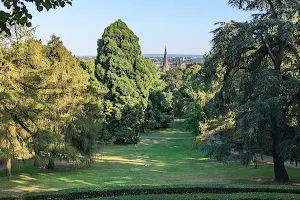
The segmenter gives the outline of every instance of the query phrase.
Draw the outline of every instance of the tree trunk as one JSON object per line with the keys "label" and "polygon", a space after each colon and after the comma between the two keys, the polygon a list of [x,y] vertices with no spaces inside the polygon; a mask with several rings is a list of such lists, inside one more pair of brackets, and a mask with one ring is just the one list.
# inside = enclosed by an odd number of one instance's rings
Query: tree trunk
{"label": "tree trunk", "polygon": [[11,158],[8,158],[6,162],[6,175],[7,177],[11,177],[12,173],[11,172]]}
{"label": "tree trunk", "polygon": [[285,167],[284,162],[281,157],[280,157],[278,153],[274,152],[273,153],[274,170],[275,178],[276,182],[282,183],[287,182],[290,180]]}
{"label": "tree trunk", "polygon": [[287,182],[289,181],[289,177],[286,170],[285,166],[284,161],[280,155],[280,154],[278,151],[278,146],[280,143],[281,142],[280,137],[280,131],[284,131],[282,130],[280,130],[275,119],[273,119],[272,122],[273,130],[272,137],[273,141],[272,146],[272,152],[274,165],[274,169],[275,181],[281,183]]}
{"label": "tree trunk", "polygon": [[53,159],[49,159],[47,167],[47,169],[52,170],[54,169],[54,160]]}

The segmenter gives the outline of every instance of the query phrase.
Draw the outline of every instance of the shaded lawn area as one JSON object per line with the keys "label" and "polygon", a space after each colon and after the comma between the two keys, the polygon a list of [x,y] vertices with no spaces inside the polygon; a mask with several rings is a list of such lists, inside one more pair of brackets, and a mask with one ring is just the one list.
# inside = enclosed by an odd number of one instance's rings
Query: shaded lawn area
{"label": "shaded lawn area", "polygon": [[168,128],[156,130],[149,130],[144,133],[141,133],[140,136],[145,136],[162,137],[193,137],[194,135],[190,133],[185,131],[183,125],[183,121],[185,120],[175,119],[170,125],[170,127]]}
{"label": "shaded lawn area", "polygon": [[[50,172],[44,169],[34,168],[32,163],[28,162],[19,168],[15,166],[12,179],[7,179],[4,175],[4,171],[0,172],[0,196],[18,196],[22,194],[30,192],[53,191],[74,188],[113,188],[124,187],[149,186],[190,185],[194,186],[201,185],[254,185],[273,185],[273,166],[264,164],[260,165],[257,169],[252,166],[244,167],[237,163],[223,164],[204,157],[198,150],[192,148],[193,140],[142,139],[138,145],[119,146],[113,145],[103,147],[100,151],[95,163],[88,169],[80,170],[64,165],[57,165],[56,171]],[[300,169],[288,168],[288,172],[295,186],[300,182]],[[172,129],[157,131],[155,134],[163,136],[173,131],[184,136],[190,136],[190,134],[176,128]],[[144,167],[144,163],[152,164],[148,167]],[[105,156],[99,156],[101,154]]]}

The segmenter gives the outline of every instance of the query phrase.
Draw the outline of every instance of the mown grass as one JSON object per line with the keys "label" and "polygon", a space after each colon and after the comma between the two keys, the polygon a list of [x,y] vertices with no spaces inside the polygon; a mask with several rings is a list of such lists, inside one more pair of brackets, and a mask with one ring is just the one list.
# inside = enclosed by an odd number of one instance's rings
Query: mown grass
{"label": "mown grass", "polygon": [[142,136],[147,136],[164,137],[193,137],[194,135],[190,133],[185,131],[185,129],[183,125],[184,120],[180,119],[175,119],[175,121],[170,124],[168,128],[156,130],[149,130],[144,133],[139,134]]}
{"label": "mown grass", "polygon": [[[95,163],[88,169],[78,169],[64,165],[57,165],[56,171],[48,171],[44,169],[34,168],[32,162],[28,162],[18,167],[15,163],[13,173],[13,177],[9,179],[4,176],[4,171],[0,172],[0,196],[17,196],[32,192],[54,191],[75,188],[112,188],[125,187],[170,186],[176,185],[187,186],[216,185],[214,184],[230,186],[232,185],[253,186],[251,185],[266,187],[276,185],[273,181],[273,165],[261,164],[257,169],[252,166],[244,167],[237,163],[223,164],[210,159],[203,156],[199,150],[192,148],[193,139],[187,140],[144,139],[136,146],[132,145],[125,146],[121,145],[109,145],[100,149]],[[167,130],[159,130],[155,132],[147,133],[163,136],[169,136],[169,132],[176,136],[191,136],[176,126]],[[300,185],[300,169],[288,168],[288,172],[292,180],[294,185]],[[148,167],[144,167],[144,163],[152,164]]]}

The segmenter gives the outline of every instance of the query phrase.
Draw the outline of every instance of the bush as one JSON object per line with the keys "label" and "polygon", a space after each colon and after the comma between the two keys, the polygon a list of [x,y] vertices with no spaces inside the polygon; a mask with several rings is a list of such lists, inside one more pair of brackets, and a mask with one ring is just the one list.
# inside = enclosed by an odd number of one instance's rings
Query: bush
{"label": "bush", "polygon": [[[163,188],[133,189],[126,189],[104,190],[85,190],[81,191],[75,190],[68,192],[61,191],[56,193],[34,194],[25,195],[23,198],[10,198],[11,199],[34,200],[63,200],[84,199],[105,197],[122,196],[128,195],[163,194],[224,194],[247,193],[251,192],[256,193],[269,193],[292,194],[300,194],[300,190],[291,188],[287,189],[276,188],[251,188],[235,187],[231,188],[225,187],[176,187],[169,187],[167,188]],[[9,198],[0,198],[0,200],[9,199]]]}

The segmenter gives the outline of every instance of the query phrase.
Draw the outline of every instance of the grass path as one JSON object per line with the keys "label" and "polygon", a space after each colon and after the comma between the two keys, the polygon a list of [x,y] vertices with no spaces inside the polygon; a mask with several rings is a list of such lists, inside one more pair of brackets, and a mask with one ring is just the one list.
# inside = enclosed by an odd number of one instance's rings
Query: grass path
{"label": "grass path", "polygon": [[[48,171],[44,169],[34,168],[31,161],[24,164],[14,162],[13,176],[10,180],[4,177],[4,171],[0,171],[0,196],[18,196],[26,193],[33,192],[54,191],[73,188],[107,188],[153,186],[164,186],[185,185],[190,186],[213,185],[253,185],[266,187],[273,184],[273,165],[263,164],[257,169],[252,166],[244,167],[237,163],[223,164],[207,158],[203,156],[199,150],[192,148],[192,139],[180,140],[154,139],[141,139],[141,141],[137,146],[133,145],[109,145],[102,148],[97,152],[95,162],[90,168],[80,170],[71,166],[61,165],[56,165],[56,171]],[[148,132],[145,134],[159,137],[190,137],[190,134],[175,126],[172,128],[158,131]],[[288,168],[288,172],[295,185],[300,185],[300,170],[296,169]],[[144,163],[152,164],[148,167],[144,167]]]}

